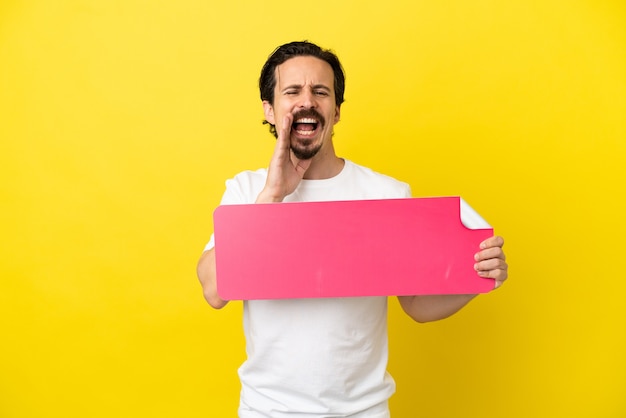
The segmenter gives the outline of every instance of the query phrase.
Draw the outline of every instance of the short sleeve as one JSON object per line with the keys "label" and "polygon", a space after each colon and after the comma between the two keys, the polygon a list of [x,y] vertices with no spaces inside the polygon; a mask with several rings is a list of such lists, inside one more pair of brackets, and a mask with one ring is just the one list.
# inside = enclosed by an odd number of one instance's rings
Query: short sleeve
{"label": "short sleeve", "polygon": [[[233,178],[226,181],[226,188],[221,200],[220,205],[244,204],[254,203],[265,183],[267,174],[267,169],[260,169],[255,171],[245,171],[238,174]],[[204,251],[212,249],[215,245],[214,234],[211,234],[210,240],[205,246]]]}

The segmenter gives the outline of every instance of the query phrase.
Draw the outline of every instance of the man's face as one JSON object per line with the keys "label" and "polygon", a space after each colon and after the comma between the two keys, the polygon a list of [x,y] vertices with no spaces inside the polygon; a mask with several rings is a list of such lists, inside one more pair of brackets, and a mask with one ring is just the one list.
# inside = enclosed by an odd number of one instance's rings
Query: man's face
{"label": "man's face", "polygon": [[334,124],[339,121],[340,109],[335,103],[334,80],[334,74],[330,65],[323,60],[310,56],[300,56],[289,59],[277,67],[275,75],[276,83],[274,94],[274,103],[263,102],[266,120],[275,126],[277,132],[281,132],[284,116],[289,113],[293,115],[293,121],[290,131],[291,148],[295,156],[300,159],[309,159],[316,155],[318,151],[331,141]]}

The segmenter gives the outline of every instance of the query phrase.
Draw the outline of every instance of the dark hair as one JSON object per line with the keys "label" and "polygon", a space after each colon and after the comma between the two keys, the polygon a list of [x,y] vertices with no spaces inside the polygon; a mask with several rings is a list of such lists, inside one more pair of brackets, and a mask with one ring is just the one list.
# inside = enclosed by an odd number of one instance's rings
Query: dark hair
{"label": "dark hair", "polygon": [[[274,101],[274,93],[276,82],[275,73],[276,67],[283,63],[289,59],[299,56],[310,56],[321,59],[330,65],[334,74],[334,88],[336,105],[339,106],[344,102],[345,76],[342,66],[337,56],[330,50],[322,49],[317,45],[307,41],[297,41],[282,45],[275,49],[263,66],[259,81],[260,96],[262,101],[267,101],[273,105]],[[269,124],[271,133],[277,137],[275,126],[264,120],[264,124]]]}

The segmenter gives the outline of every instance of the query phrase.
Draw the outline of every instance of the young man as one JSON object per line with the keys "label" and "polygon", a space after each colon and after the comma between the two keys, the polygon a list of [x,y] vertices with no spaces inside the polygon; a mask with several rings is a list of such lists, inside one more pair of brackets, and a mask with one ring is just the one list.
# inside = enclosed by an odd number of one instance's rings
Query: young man
{"label": "young man", "polygon": [[[245,418],[270,417],[389,417],[388,400],[395,390],[394,381],[387,372],[387,297],[365,297],[359,298],[273,300],[244,301],[244,325],[247,359],[238,371],[242,385],[239,416]],[[307,42],[293,42],[277,48],[263,67],[259,84],[266,121],[277,140],[268,169],[242,172],[229,181],[221,204],[402,198],[411,196],[409,185],[338,157],[333,146],[333,126],[339,121],[345,83],[342,67],[334,53]],[[404,311],[418,322],[434,321],[453,315],[476,295],[442,295],[438,296],[403,296],[398,298]],[[493,279],[497,288],[508,277],[502,237],[493,237],[484,241],[477,250],[475,268],[479,276]],[[226,305],[216,292],[214,244],[212,237],[198,264],[198,274],[206,299],[211,306],[218,309]]]}

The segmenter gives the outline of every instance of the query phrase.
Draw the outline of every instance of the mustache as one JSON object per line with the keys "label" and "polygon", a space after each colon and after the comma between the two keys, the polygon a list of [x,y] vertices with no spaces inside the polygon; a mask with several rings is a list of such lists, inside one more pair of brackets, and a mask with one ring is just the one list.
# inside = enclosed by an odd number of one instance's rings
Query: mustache
{"label": "mustache", "polygon": [[325,126],[325,119],[317,110],[310,108],[312,109],[302,109],[298,111],[293,114],[293,118],[294,122],[299,119],[304,118],[313,118],[319,121],[319,123],[323,126]]}

